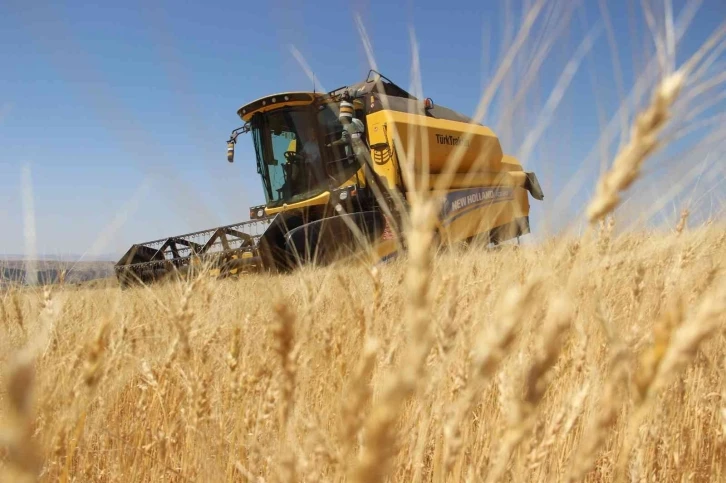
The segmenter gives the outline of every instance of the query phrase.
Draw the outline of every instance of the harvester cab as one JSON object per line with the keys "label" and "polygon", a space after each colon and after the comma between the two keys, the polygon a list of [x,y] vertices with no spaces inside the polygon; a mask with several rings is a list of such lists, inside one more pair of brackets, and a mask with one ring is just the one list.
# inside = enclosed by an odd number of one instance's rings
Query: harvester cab
{"label": "harvester cab", "polygon": [[[529,232],[529,197],[544,198],[535,174],[524,171],[517,159],[503,154],[498,138],[491,130],[450,109],[435,105],[431,99],[419,100],[376,71],[371,71],[365,81],[326,93],[292,92],[269,95],[244,105],[236,112],[244,124],[232,132],[227,144],[227,161],[233,162],[238,135],[250,133],[266,203],[250,208],[250,221],[132,246],[115,267],[122,285],[134,281],[150,281],[166,275],[209,264],[222,275],[249,268],[284,271],[306,262],[324,263],[356,252],[365,244],[379,260],[392,256],[399,248],[400,222],[408,192],[402,166],[431,183],[429,189],[442,197],[443,206],[438,226],[440,240],[457,241],[482,236],[495,243]],[[446,174],[446,164],[456,151],[460,156],[455,172]],[[408,154],[416,152],[426,143],[427,159]],[[404,203],[393,203],[394,198]]]}
{"label": "harvester cab", "polygon": [[[345,146],[331,142],[343,132],[335,105],[321,100],[321,96],[303,93],[288,93],[264,99],[243,107],[238,113],[247,124],[233,133],[228,142],[228,154],[232,150],[239,132],[252,132],[256,154],[257,170],[261,177],[266,200],[266,214],[277,212],[277,208],[306,202],[342,184],[357,172],[360,165],[355,156],[347,151]],[[297,99],[288,104],[284,99]]]}

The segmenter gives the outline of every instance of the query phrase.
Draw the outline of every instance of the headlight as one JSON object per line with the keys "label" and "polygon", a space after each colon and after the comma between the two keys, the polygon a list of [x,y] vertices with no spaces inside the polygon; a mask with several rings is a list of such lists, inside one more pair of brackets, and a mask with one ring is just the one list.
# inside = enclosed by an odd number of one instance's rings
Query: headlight
{"label": "headlight", "polygon": [[262,206],[256,206],[250,207],[250,219],[254,220],[255,219],[260,219],[265,218],[266,214],[265,213],[265,207],[264,205]]}

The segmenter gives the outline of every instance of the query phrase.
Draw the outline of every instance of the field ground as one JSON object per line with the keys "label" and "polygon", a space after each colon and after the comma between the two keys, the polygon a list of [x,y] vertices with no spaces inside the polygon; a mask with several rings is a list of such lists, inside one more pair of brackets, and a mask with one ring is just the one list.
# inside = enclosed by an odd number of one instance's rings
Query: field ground
{"label": "field ground", "polygon": [[63,288],[48,293],[8,291],[0,295],[1,439],[7,449],[0,456],[3,481],[16,481],[37,471],[42,481],[380,481],[387,476],[396,481],[723,481],[726,476],[726,276],[726,228],[714,225],[682,231],[616,236],[606,230],[579,240],[552,239],[540,244],[491,252],[476,248],[435,254],[430,267],[399,260],[371,272],[362,267],[307,269],[288,276],[246,275],[236,279],[165,284],[132,290]]}

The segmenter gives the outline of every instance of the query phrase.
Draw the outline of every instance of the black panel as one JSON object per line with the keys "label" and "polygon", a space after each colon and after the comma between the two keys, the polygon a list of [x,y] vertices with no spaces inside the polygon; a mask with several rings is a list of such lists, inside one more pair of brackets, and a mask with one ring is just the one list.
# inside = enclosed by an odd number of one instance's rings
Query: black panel
{"label": "black panel", "polygon": [[540,185],[536,176],[534,172],[525,172],[526,176],[525,187],[535,199],[540,200],[544,200],[544,195]]}
{"label": "black panel", "polygon": [[[238,110],[238,115],[242,117],[263,107],[273,104],[279,104],[280,108],[289,102],[308,101],[312,101],[313,97],[309,94],[305,93],[286,93],[268,96],[258,100],[244,106]],[[271,101],[274,97],[275,102]]]}
{"label": "black panel", "polygon": [[335,216],[309,223],[289,231],[285,236],[285,246],[292,262],[314,262],[320,265],[329,263],[338,257],[349,255],[357,249],[360,242],[355,231],[350,229],[350,225],[355,226],[365,239],[363,243],[369,243],[381,236],[385,223],[384,217],[377,211],[369,211]]}
{"label": "black panel", "polygon": [[371,93],[366,100],[366,108],[368,114],[387,109],[395,111],[429,116],[435,118],[449,120],[466,123],[473,123],[472,119],[448,108],[436,105],[432,109],[425,110],[423,106],[423,101],[416,101],[414,102],[410,99],[399,97],[388,96],[375,93]]}

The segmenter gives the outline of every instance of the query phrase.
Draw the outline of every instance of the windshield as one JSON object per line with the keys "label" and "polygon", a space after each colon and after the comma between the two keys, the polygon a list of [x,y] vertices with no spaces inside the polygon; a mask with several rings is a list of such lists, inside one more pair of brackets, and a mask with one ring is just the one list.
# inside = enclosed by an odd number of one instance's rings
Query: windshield
{"label": "windshield", "polygon": [[[327,106],[316,108],[311,107],[287,108],[256,115],[251,124],[257,157],[258,171],[262,178],[268,207],[302,201],[315,196],[329,189],[331,181],[335,186],[349,178],[357,169],[353,160],[346,160],[344,149],[337,147],[326,147],[321,153],[321,147],[329,142],[319,142],[342,129],[335,113]],[[336,161],[328,165],[328,171],[325,164]]]}
{"label": "windshield", "polygon": [[327,184],[324,168],[310,109],[306,108],[296,108],[275,111],[256,117],[252,124],[253,134],[258,161],[258,171],[262,176],[268,205],[273,205],[301,201],[327,190]]}

